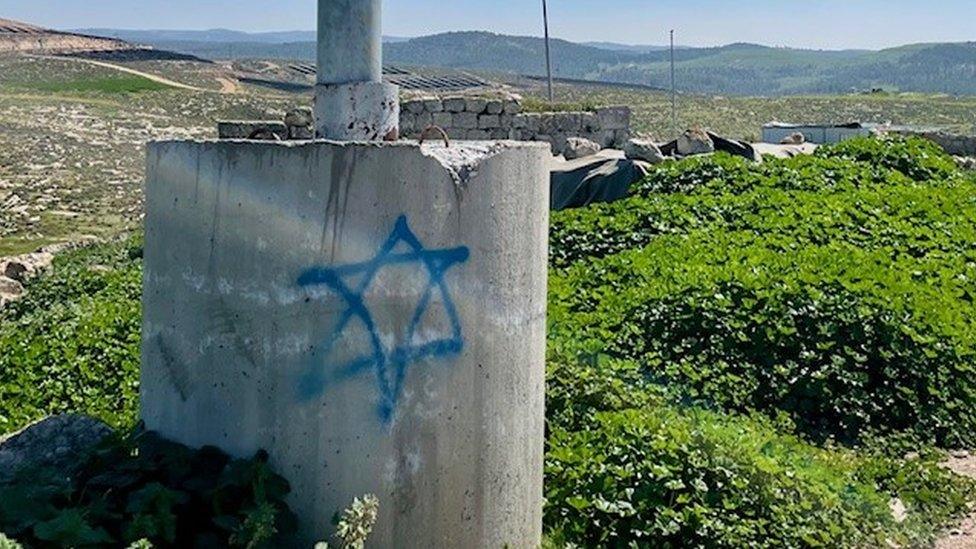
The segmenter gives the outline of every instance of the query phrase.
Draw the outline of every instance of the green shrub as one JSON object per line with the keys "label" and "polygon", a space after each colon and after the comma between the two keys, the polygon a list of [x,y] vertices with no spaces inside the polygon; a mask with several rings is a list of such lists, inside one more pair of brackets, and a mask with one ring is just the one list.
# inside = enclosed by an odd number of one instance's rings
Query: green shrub
{"label": "green shrub", "polygon": [[141,243],[137,238],[123,243],[108,244],[68,252],[56,258],[52,272],[29,283],[27,297],[0,313],[0,433],[11,431],[45,415],[68,412],[81,412],[96,416],[115,426],[130,427],[134,424],[138,397],[141,315]]}
{"label": "green shrub", "polygon": [[69,478],[60,470],[28,470],[9,483],[0,485],[0,530],[33,547],[123,546],[146,539],[156,546],[179,547],[266,547],[274,534],[294,531],[295,519],[284,500],[290,489],[288,483],[269,468],[266,454],[260,453],[252,460],[234,460],[213,446],[195,450],[162,439],[152,433],[138,432],[124,439],[108,441],[87,458],[77,474]]}
{"label": "green shrub", "polygon": [[748,231],[781,238],[788,248],[809,243],[850,242],[866,248],[892,247],[895,252],[922,255],[934,250],[972,254],[971,240],[976,233],[976,179],[963,177],[958,172],[948,178],[917,182],[898,172],[850,160],[804,156],[782,160],[772,160],[760,165],[725,155],[676,162],[656,169],[639,187],[635,196],[612,204],[603,204],[553,214],[550,243],[552,264],[559,268],[589,257],[601,257],[645,245],[661,234],[678,234],[705,228]]}
{"label": "green shrub", "polygon": [[690,402],[737,410],[785,411],[804,432],[821,439],[833,437],[854,443],[871,433],[911,432],[921,439],[954,446],[976,445],[976,377],[972,376],[976,337],[972,300],[976,264],[961,258],[918,259],[907,257],[895,261],[886,251],[868,252],[842,244],[785,251],[753,234],[704,231],[687,236],[659,237],[643,250],[621,253],[599,261],[579,264],[551,280],[550,314],[551,338],[581,349],[641,362],[647,376]]}
{"label": "green shrub", "polygon": [[[645,384],[634,365],[606,358],[582,362],[553,355],[550,366],[547,407],[550,434],[547,441],[545,522],[551,545],[670,547],[853,547],[884,546],[888,541],[905,545],[925,545],[946,524],[966,512],[973,495],[973,484],[939,467],[937,454],[927,454],[915,460],[894,459],[837,448],[822,449],[789,434],[790,424],[754,416],[731,416],[693,408],[678,408],[664,404],[652,387]],[[888,501],[899,497],[908,511],[906,522],[895,523]]]}
{"label": "green shrub", "polygon": [[[598,413],[594,429],[575,432],[556,429],[550,436],[546,462],[547,490],[546,524],[564,540],[584,546],[705,547],[839,547],[884,546],[886,540],[929,539],[947,520],[965,513],[971,486],[941,470],[936,462],[906,464],[881,458],[862,458],[846,450],[822,450],[790,436],[780,434],[771,426],[753,419],[731,417],[705,411],[659,408]],[[893,486],[893,491],[938,506],[914,509],[921,517],[903,529],[894,523],[888,504],[893,494],[877,488],[878,480],[905,479],[918,478],[912,486]],[[884,479],[870,478],[874,471],[889,473]]]}
{"label": "green shrub", "polygon": [[959,171],[953,158],[949,155],[937,144],[929,140],[918,137],[885,136],[883,137],[866,137],[853,139],[834,145],[819,148],[815,155],[824,158],[831,158],[858,161],[895,170],[917,181],[933,180],[949,178]]}

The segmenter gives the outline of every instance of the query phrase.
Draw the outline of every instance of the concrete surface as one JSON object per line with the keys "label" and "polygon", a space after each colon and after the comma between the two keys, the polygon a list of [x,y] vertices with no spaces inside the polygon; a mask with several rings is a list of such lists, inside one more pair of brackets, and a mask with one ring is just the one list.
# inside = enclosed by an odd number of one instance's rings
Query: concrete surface
{"label": "concrete surface", "polygon": [[549,152],[546,145],[513,142],[442,144],[220,141],[151,143],[148,149],[142,392],[142,416],[148,428],[193,447],[212,443],[239,457],[267,448],[275,468],[294,486],[290,502],[300,518],[300,532],[279,545],[304,547],[331,535],[331,517],[358,496],[373,492],[381,501],[379,520],[369,547],[537,548],[542,528],[545,354]]}

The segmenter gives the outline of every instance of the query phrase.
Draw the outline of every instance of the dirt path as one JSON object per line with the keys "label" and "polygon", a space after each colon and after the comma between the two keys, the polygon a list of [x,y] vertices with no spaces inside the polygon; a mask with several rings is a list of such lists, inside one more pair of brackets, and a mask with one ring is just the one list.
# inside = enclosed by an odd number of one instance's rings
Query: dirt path
{"label": "dirt path", "polygon": [[226,77],[216,77],[217,81],[221,84],[221,88],[220,92],[227,94],[233,94],[240,93],[240,87],[239,82]]}
{"label": "dirt path", "polygon": [[[952,529],[936,542],[935,549],[976,549],[976,511],[964,519],[959,525]],[[976,456],[968,454],[958,454],[951,457],[946,464],[948,468],[961,475],[976,478]]]}

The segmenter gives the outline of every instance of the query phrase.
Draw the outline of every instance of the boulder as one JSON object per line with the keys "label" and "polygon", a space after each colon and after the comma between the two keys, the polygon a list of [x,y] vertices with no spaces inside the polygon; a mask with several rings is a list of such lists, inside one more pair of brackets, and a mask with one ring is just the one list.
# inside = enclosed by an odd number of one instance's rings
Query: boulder
{"label": "boulder", "polygon": [[0,484],[8,482],[21,472],[41,468],[48,468],[60,471],[67,477],[77,472],[84,463],[84,457],[103,441],[113,432],[105,423],[86,416],[69,414],[46,418],[18,432],[0,439]]}
{"label": "boulder", "polygon": [[38,252],[7,258],[0,261],[0,276],[4,276],[15,281],[22,283],[46,270],[52,263],[54,258],[53,254],[45,252]]}
{"label": "boulder", "polygon": [[663,162],[665,158],[659,147],[652,141],[648,139],[631,139],[623,146],[623,151],[628,159],[642,161],[654,164]]}
{"label": "boulder", "polygon": [[714,153],[715,151],[715,146],[713,141],[704,130],[696,129],[687,130],[677,139],[676,148],[678,155],[685,156]]}
{"label": "boulder", "polygon": [[599,153],[602,149],[601,145],[591,140],[579,137],[569,137],[566,142],[562,152],[567,160],[572,160],[591,156]]}
{"label": "boulder", "polygon": [[787,145],[803,145],[806,141],[805,135],[799,132],[794,132],[789,136],[783,139],[780,144]]}
{"label": "boulder", "polygon": [[24,292],[24,286],[18,281],[0,275],[0,311],[8,304],[20,298]]}

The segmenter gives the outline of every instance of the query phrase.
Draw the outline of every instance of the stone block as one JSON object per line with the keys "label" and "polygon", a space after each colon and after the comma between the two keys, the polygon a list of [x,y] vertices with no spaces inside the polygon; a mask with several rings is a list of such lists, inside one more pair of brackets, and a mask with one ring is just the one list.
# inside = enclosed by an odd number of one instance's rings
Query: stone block
{"label": "stone block", "polygon": [[613,147],[618,149],[623,147],[631,138],[631,133],[629,129],[617,129],[619,130],[614,130]]}
{"label": "stone block", "polygon": [[595,112],[600,121],[600,128],[607,130],[616,130],[629,129],[631,120],[631,108],[624,106],[608,107],[599,109]]}
{"label": "stone block", "polygon": [[504,128],[495,128],[490,130],[490,135],[491,139],[496,140],[507,140],[512,139],[511,134],[512,130]]}
{"label": "stone block", "polygon": [[594,132],[602,129],[599,117],[592,112],[581,113],[580,120],[581,131],[586,132]]}
{"label": "stone block", "polygon": [[467,130],[465,139],[469,140],[486,140],[491,139],[491,134],[485,130],[476,129],[474,130]]}
{"label": "stone block", "polygon": [[220,139],[239,139],[262,140],[286,140],[288,137],[288,131],[287,127],[283,122],[271,121],[220,121],[218,124],[218,134]]}
{"label": "stone block", "polygon": [[530,120],[529,119],[529,115],[523,114],[513,115],[512,122],[512,127],[516,129],[528,129]]}
{"label": "stone block", "polygon": [[466,98],[466,106],[465,108],[466,112],[478,114],[483,114],[487,108],[488,100],[481,98]]}
{"label": "stone block", "polygon": [[435,98],[430,99],[425,99],[423,102],[424,109],[426,112],[433,113],[444,112],[444,105],[442,100]]}
{"label": "stone block", "polygon": [[413,113],[402,110],[400,117],[400,133],[405,136],[415,131],[417,123],[417,115]]}
{"label": "stone block", "polygon": [[424,102],[421,100],[413,100],[402,103],[402,111],[413,114],[419,114],[425,111]]}
{"label": "stone block", "polygon": [[472,112],[461,112],[453,115],[453,127],[464,129],[478,129],[479,125],[478,115]]}
{"label": "stone block", "polygon": [[453,120],[454,116],[452,113],[444,112],[435,112],[432,116],[433,121],[433,125],[438,126],[444,129],[450,128],[453,124]]}
{"label": "stone block", "polygon": [[493,129],[501,127],[499,115],[495,114],[487,114],[479,116],[478,123],[478,127],[481,129]]}
{"label": "stone block", "polygon": [[581,113],[560,113],[556,118],[557,129],[564,132],[570,132],[575,133],[580,131],[581,127]]}
{"label": "stone block", "polygon": [[445,98],[443,101],[443,107],[445,111],[453,113],[463,113],[466,109],[466,102],[465,98],[461,97],[452,97],[450,98]]}
{"label": "stone block", "polygon": [[504,113],[513,115],[521,113],[521,105],[518,101],[514,100],[505,100],[503,107]]}
{"label": "stone block", "polygon": [[415,131],[422,131],[433,124],[433,115],[429,113],[424,112],[424,113],[417,115],[417,119],[415,125]]}
{"label": "stone block", "polygon": [[485,110],[485,113],[491,115],[501,115],[504,111],[504,103],[500,100],[488,100]]}

